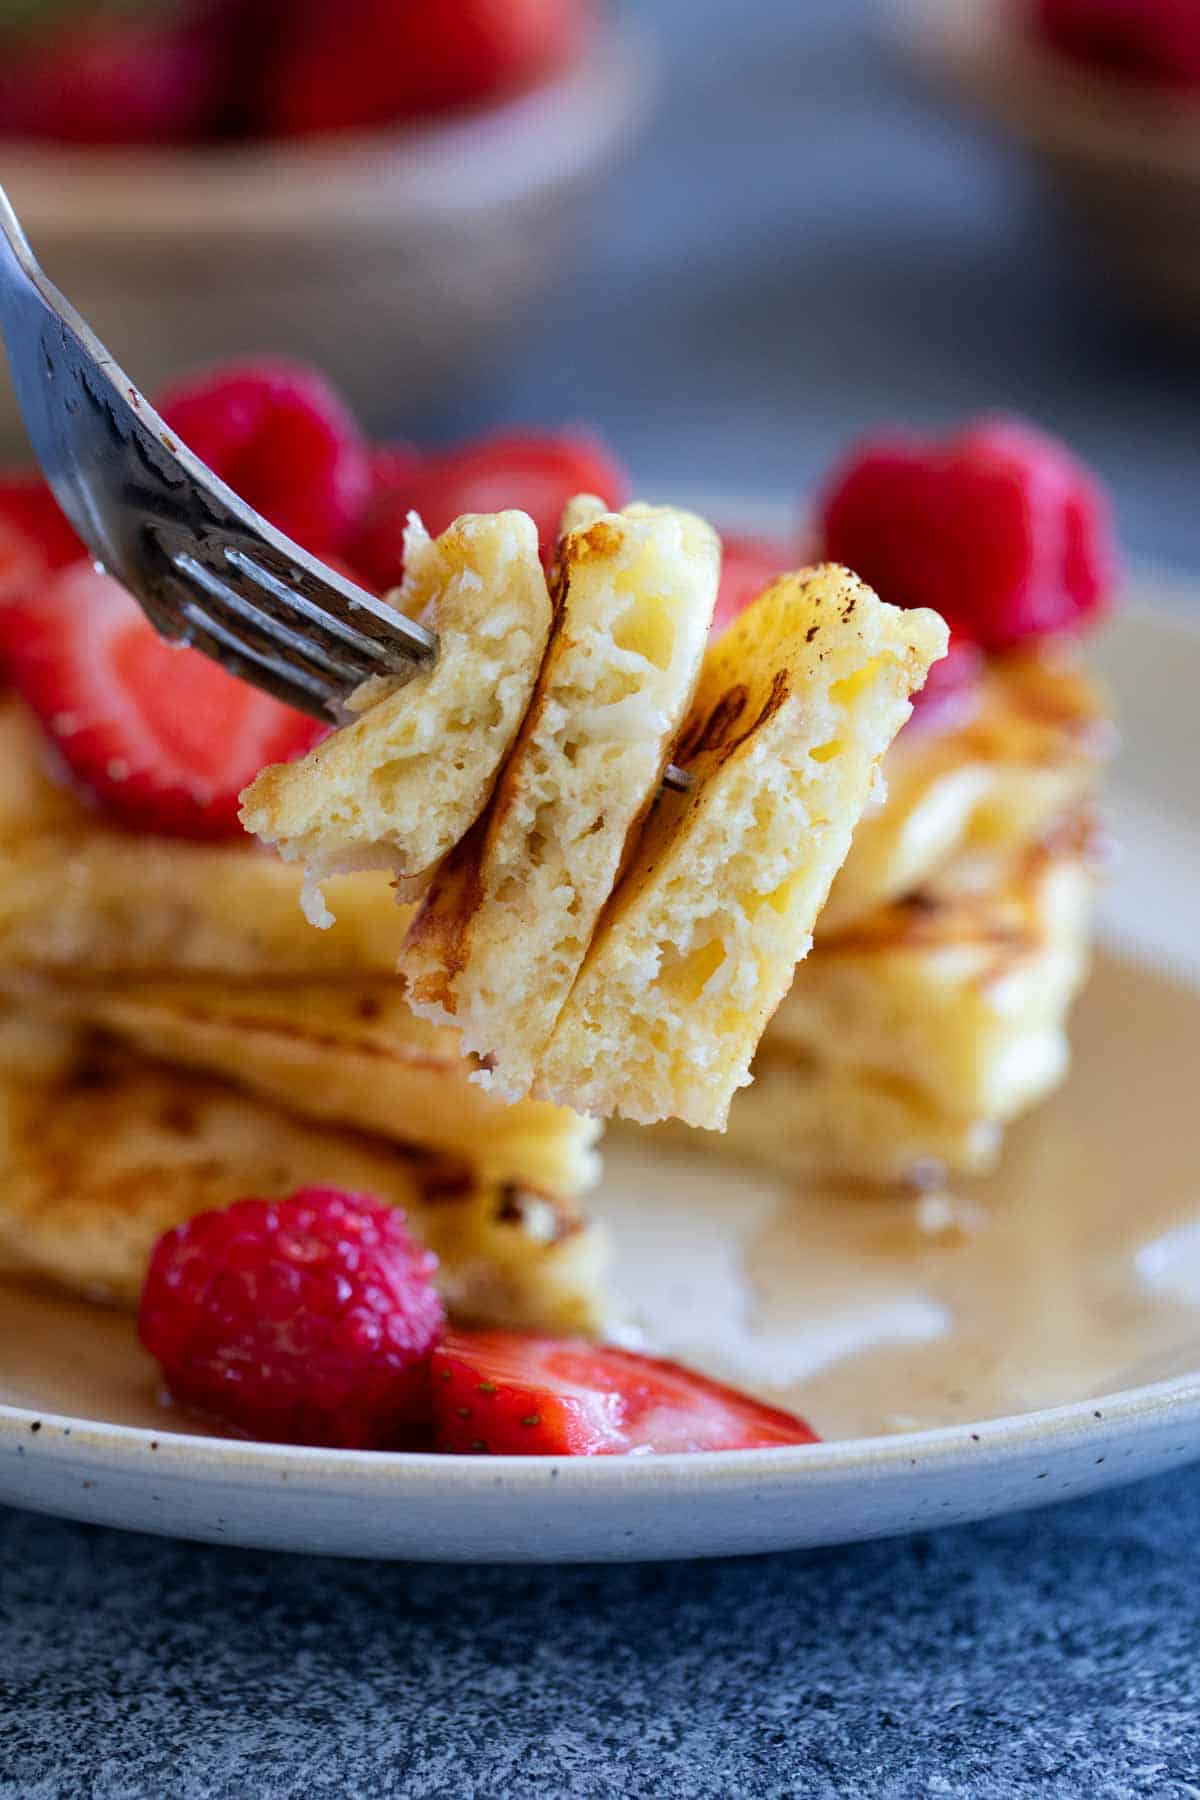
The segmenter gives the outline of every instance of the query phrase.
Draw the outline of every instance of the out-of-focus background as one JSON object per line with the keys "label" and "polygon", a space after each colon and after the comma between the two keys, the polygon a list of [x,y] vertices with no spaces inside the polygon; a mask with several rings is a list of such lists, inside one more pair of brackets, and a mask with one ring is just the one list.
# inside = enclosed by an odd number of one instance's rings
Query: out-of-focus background
{"label": "out-of-focus background", "polygon": [[[1053,87],[1014,64],[1006,93],[995,54],[954,40],[957,28],[1016,8],[1000,0],[641,0],[605,8],[584,56],[522,85],[533,91],[415,126],[178,148],[106,151],[10,138],[0,144],[0,168],[49,267],[147,386],[195,354],[285,348],[326,356],[374,427],[439,444],[495,424],[585,422],[607,436],[646,493],[737,492],[794,505],[850,437],[885,420],[937,427],[984,408],[1017,408],[1066,437],[1113,486],[1124,540],[1138,556],[1200,568],[1200,330],[1188,337],[1189,293],[1174,294],[1175,329],[1138,303],[1141,259],[1161,261],[1165,242],[1199,238],[1200,103],[1191,91],[1138,86],[1150,140],[1160,111],[1183,175],[1170,165],[1141,188],[1104,132],[1129,128],[1123,86],[1088,110],[1103,82],[1060,59]],[[1110,200],[1120,241],[1089,261],[1077,241],[1078,215],[1049,189],[1046,141],[1077,120],[1101,239]],[[9,0],[24,31],[63,0]],[[277,106],[312,104],[312,70]],[[274,6],[289,34],[312,8]],[[138,16],[160,0],[123,0]],[[1041,80],[1043,112],[1027,103]],[[394,17],[422,12],[393,0]]]}

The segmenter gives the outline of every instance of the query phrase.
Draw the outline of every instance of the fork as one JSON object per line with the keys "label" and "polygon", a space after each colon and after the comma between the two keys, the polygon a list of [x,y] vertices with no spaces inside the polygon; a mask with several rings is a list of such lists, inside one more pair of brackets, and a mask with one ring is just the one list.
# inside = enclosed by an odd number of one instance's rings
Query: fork
{"label": "fork", "polygon": [[[311,556],[244,502],[175,436],[40,268],[7,195],[0,186],[0,323],[14,387],[35,455],[63,511],[99,565],[131,593],[161,636],[207,654],[225,669],[311,716],[340,721],[351,693],[371,675],[404,680],[437,657],[437,640],[431,632]],[[671,766],[664,782],[685,791],[692,778]]]}
{"label": "fork", "polygon": [[369,676],[407,677],[435,657],[434,635],[317,560],[264,520],[180,442],[41,270],[5,192],[0,186],[0,321],[16,394],[36,456],[62,509],[95,559],[135,597],[160,635],[206,653],[233,673],[312,716],[337,719],[348,696]]}

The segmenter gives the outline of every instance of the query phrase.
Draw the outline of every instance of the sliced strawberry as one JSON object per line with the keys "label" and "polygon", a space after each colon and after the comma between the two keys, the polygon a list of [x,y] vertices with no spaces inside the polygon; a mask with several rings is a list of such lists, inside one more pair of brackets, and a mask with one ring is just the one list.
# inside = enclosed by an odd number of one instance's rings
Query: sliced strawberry
{"label": "sliced strawberry", "polygon": [[275,135],[300,135],[374,126],[478,103],[530,87],[560,68],[581,44],[593,9],[592,0],[337,0],[297,0],[266,77],[263,104],[266,128]]}
{"label": "sliced strawberry", "polygon": [[347,546],[347,555],[381,593],[398,585],[404,575],[404,533],[413,489],[421,463],[421,454],[411,445],[397,443],[372,446],[369,457],[370,475],[369,496],[360,525]]}
{"label": "sliced strawberry", "polygon": [[28,535],[10,525],[0,512],[0,605],[34,590],[47,577],[48,565]]}
{"label": "sliced strawberry", "polygon": [[568,500],[581,493],[595,494],[610,506],[618,506],[625,500],[628,484],[624,471],[597,440],[581,432],[545,433],[508,432],[481,438],[450,452],[425,458],[417,471],[408,504],[419,513],[427,529],[435,536],[463,513],[484,513],[513,508],[525,511],[534,519],[545,561],[553,554],[562,512]]}
{"label": "sliced strawberry", "polygon": [[137,7],[126,0],[57,1],[51,6],[18,8],[19,18],[0,29],[0,133],[98,145],[168,143],[202,136],[217,123],[228,71],[225,8],[215,0],[176,0]]}
{"label": "sliced strawberry", "polygon": [[340,550],[359,522],[368,497],[370,473],[367,447],[351,413],[324,376],[310,367],[281,358],[264,358],[214,367],[169,389],[157,402],[159,410],[183,441],[241,496],[290,537],[317,554]]}
{"label": "sliced strawberry", "polygon": [[859,447],[834,475],[819,509],[824,554],[849,565],[896,605],[934,607],[966,638],[988,650],[1005,648],[1030,638],[1079,629],[1101,612],[1115,580],[1116,560],[1109,506],[1097,481],[1060,443],[1021,420],[987,417],[944,442],[897,436],[877,438]]}
{"label": "sliced strawberry", "polygon": [[721,578],[713,622],[713,630],[720,630],[730,623],[780,574],[797,565],[797,558],[784,543],[730,533],[722,533],[723,558]]}
{"label": "sliced strawberry", "polygon": [[434,1352],[432,1363],[436,1448],[453,1453],[589,1455],[760,1448],[818,1441],[804,1421],[672,1363],[577,1339],[554,1339],[504,1331],[452,1332]]}
{"label": "sliced strawberry", "polygon": [[15,471],[0,474],[0,519],[27,538],[49,568],[59,568],[79,559],[87,553],[73,528],[59,507],[49,486],[39,474],[25,471]]}
{"label": "sliced strawberry", "polygon": [[134,601],[117,583],[83,561],[60,571],[38,588],[0,607],[0,650],[14,685],[28,702],[73,777],[112,817],[133,828],[200,839],[239,835],[238,794],[265,764],[303,753],[326,728],[231,676],[198,652],[170,646],[159,638]]}

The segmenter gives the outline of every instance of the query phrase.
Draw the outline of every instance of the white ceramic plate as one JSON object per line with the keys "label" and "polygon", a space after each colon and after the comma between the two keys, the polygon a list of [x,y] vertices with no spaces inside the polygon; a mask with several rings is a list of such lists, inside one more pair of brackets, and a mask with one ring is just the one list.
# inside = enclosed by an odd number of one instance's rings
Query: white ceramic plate
{"label": "white ceramic plate", "polygon": [[0,1500],[93,1521],[243,1545],[429,1560],[558,1560],[695,1556],[829,1543],[970,1519],[1115,1484],[1200,1455],[1200,957],[1195,928],[1200,869],[1199,726],[1200,632],[1163,612],[1132,609],[1109,632],[1097,653],[1116,689],[1127,736],[1109,811],[1124,850],[1104,912],[1105,953],[1076,1016],[1076,1069],[1063,1094],[1012,1133],[1001,1174],[930,1202],[805,1193],[702,1154],[669,1154],[614,1139],[600,1205],[616,1232],[621,1298],[650,1344],[800,1407],[827,1440],[813,1449],[623,1460],[455,1459],[275,1448],[189,1434],[154,1400],[153,1377],[126,1320],[75,1303],[0,1288]]}

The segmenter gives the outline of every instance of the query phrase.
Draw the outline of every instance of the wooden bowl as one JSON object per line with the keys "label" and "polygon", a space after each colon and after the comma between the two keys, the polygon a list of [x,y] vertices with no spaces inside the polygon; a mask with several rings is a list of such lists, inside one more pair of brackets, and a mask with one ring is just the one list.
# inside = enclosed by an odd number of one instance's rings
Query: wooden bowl
{"label": "wooden bowl", "polygon": [[1042,45],[1024,25],[1018,0],[892,0],[891,11],[904,45],[928,71],[1006,125],[1036,153],[1095,258],[1138,310],[1173,327],[1200,334],[1200,99],[1092,72]]}
{"label": "wooden bowl", "polygon": [[[589,46],[587,55],[550,85],[487,112],[383,135],[155,151],[105,151],[0,143],[0,174],[45,267],[137,383],[150,390],[183,368],[234,354],[270,351],[311,359],[331,374],[369,425],[397,427],[409,409],[453,388],[502,352],[508,334],[532,315],[568,260],[602,176],[643,119],[654,63],[640,34],[614,30]],[[0,440],[20,436],[15,402],[6,382],[0,385]]]}

